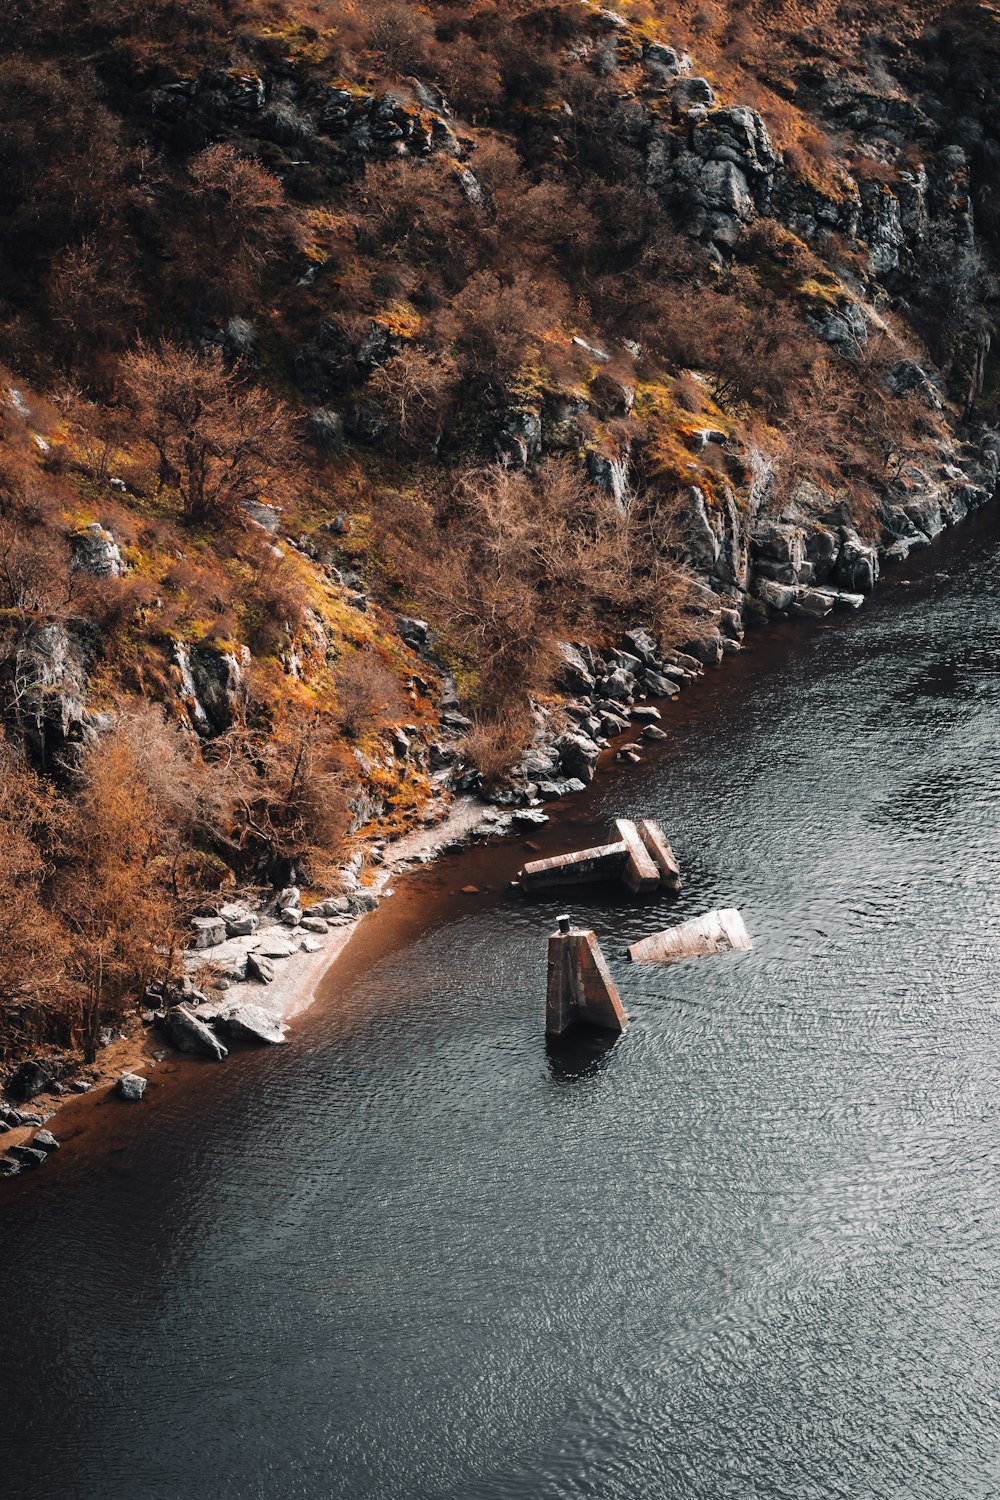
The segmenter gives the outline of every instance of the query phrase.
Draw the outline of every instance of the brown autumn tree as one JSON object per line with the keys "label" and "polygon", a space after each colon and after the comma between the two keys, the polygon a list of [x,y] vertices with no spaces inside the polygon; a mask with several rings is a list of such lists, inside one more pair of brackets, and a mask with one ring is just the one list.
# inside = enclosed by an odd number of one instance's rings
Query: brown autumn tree
{"label": "brown autumn tree", "polygon": [[125,721],[88,751],[84,757],[80,790],[65,820],[66,853],[55,892],[55,907],[70,938],[66,967],[81,996],[81,1025],[85,1055],[92,1061],[97,1049],[102,1024],[120,1015],[130,998],[139,994],[147,981],[168,968],[175,939],[172,908],[165,880],[171,828],[155,786],[159,773],[143,753],[138,726]]}
{"label": "brown autumn tree", "polygon": [[177,218],[170,231],[170,246],[179,280],[194,303],[214,315],[223,317],[246,306],[256,292],[264,269],[278,254],[299,244],[301,236],[278,179],[255,160],[224,144],[211,146],[194,157],[176,200]]}
{"label": "brown autumn tree", "polygon": [[60,798],[22,762],[12,747],[0,741],[0,886],[4,895],[0,907],[0,1058],[40,1035],[55,1039],[51,1024],[58,1017],[63,997],[63,964],[67,947],[65,930],[46,902],[46,887],[52,873],[52,860],[61,847],[60,828],[65,811]]}
{"label": "brown autumn tree", "polygon": [[292,446],[290,415],[284,405],[227,368],[220,352],[195,353],[166,343],[156,350],[142,344],[123,360],[121,382],[126,404],[139,435],[155,451],[159,485],[177,492],[185,518],[194,521],[236,522],[242,518],[246,504],[257,499],[266,488],[280,489]]}

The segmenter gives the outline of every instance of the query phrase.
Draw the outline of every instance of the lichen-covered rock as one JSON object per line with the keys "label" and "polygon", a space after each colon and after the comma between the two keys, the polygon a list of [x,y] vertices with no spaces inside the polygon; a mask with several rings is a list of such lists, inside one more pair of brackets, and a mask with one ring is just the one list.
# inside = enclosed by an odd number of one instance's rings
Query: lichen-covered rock
{"label": "lichen-covered rock", "polygon": [[308,434],[315,446],[324,452],[335,453],[342,449],[346,440],[346,431],[343,416],[338,412],[330,408],[319,407],[311,410],[307,422]]}
{"label": "lichen-covered rock", "polygon": [[201,642],[189,646],[182,642],[174,642],[173,658],[179,677],[179,696],[197,733],[207,739],[223,733],[242,717],[247,701],[246,669],[250,662],[250,651],[244,646],[237,652],[224,650],[210,642]]}
{"label": "lichen-covered rock", "polygon": [[688,557],[693,567],[700,571],[711,572],[720,556],[721,544],[717,526],[709,516],[703,491],[698,486],[691,486],[685,493],[678,517],[678,525]]}
{"label": "lichen-covered rock", "polygon": [[42,766],[47,768],[57,761],[75,764],[83,747],[94,739],[85,704],[88,669],[93,652],[93,641],[86,629],[55,622],[47,622],[29,628],[21,637],[15,649],[15,668],[20,689],[19,714],[30,754]]}
{"label": "lichen-covered rock", "polygon": [[123,570],[123,562],[120,550],[113,535],[96,521],[73,533],[70,542],[73,569],[86,572],[97,579],[107,579],[120,576]]}
{"label": "lichen-covered rock", "polygon": [[589,450],[586,456],[586,464],[588,475],[605,493],[611,497],[619,508],[624,511],[630,488],[630,464],[628,454],[624,452],[612,455],[594,450]]}
{"label": "lichen-covered rock", "polygon": [[542,422],[541,411],[527,408],[508,412],[503,418],[501,427],[493,441],[498,458],[505,466],[516,469],[524,469],[540,455],[542,440]]}

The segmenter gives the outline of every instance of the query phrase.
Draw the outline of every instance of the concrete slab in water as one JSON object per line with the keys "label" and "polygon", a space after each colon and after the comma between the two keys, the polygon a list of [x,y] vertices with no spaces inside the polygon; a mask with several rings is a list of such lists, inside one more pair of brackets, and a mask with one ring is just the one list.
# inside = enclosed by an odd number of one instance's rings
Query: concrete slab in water
{"label": "concrete slab in water", "polygon": [[629,952],[632,961],[655,962],[670,962],[689,957],[710,955],[729,950],[744,950],[752,948],[752,941],[740,914],[735,908],[712,912],[660,932],[631,945]]}

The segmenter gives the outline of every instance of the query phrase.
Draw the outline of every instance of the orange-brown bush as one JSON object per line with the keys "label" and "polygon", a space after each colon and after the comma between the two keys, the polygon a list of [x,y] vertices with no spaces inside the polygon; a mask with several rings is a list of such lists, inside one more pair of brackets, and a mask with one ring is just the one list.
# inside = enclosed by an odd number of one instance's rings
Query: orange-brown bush
{"label": "orange-brown bush", "polygon": [[405,702],[397,679],[373,648],[353,650],[338,666],[335,676],[338,722],[344,734],[351,740],[359,740],[376,723],[402,713]]}
{"label": "orange-brown bush", "polygon": [[214,349],[197,355],[170,344],[157,349],[141,346],[123,360],[122,389],[138,434],[156,453],[158,484],[176,492],[186,519],[240,521],[245,504],[258,498],[265,486],[281,487],[292,444],[292,425],[286,408],[255,385],[242,385],[237,375],[226,368],[221,354]]}

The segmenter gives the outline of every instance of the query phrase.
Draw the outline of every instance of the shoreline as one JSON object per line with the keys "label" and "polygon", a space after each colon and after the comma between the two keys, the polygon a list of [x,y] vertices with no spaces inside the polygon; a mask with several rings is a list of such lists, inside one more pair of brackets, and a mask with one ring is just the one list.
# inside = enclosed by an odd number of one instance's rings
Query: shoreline
{"label": "shoreline", "polygon": [[[147,1080],[161,1065],[193,1060],[171,1046],[164,1035],[136,1014],[127,1033],[119,1035],[99,1051],[93,1063],[82,1066],[79,1076],[90,1083],[88,1089],[63,1093],[44,1090],[28,1101],[11,1106],[23,1115],[35,1117],[30,1123],[13,1126],[0,1134],[0,1155],[15,1146],[29,1145],[38,1129],[46,1129],[73,1105],[87,1107],[113,1098],[118,1079],[125,1073],[135,1073]],[[225,1002],[253,1004],[284,1024],[311,1008],[320,984],[337,963],[370,912],[361,912],[340,926],[331,929],[328,940],[311,952],[301,949],[285,958],[269,986],[251,982],[234,983],[224,993]],[[475,831],[482,827],[490,808],[469,794],[458,795],[440,821],[409,832],[386,846],[384,860],[376,869],[375,879],[364,889],[386,900],[391,879],[437,858],[443,852],[469,843]],[[192,968],[211,960],[211,950],[189,950],[188,963]],[[280,922],[272,930],[285,932]]]}
{"label": "shoreline", "polygon": [[[374,867],[374,878],[361,889],[385,900],[393,897],[392,881],[436,861],[443,855],[510,843],[516,838],[540,837],[546,845],[566,842],[557,832],[562,824],[580,822],[587,800],[578,793],[543,804],[547,821],[537,828],[512,825],[509,815],[525,809],[500,808],[471,793],[457,793],[441,820],[412,830],[385,846],[383,861]],[[40,1117],[45,1129],[62,1114],[113,1100],[116,1082],[123,1072],[135,1072],[151,1080],[159,1070],[172,1071],[185,1064],[206,1062],[175,1050],[157,1028],[141,1021],[138,1012],[128,1033],[117,1037],[80,1071],[90,1084],[88,1090],[59,1093],[44,1091],[15,1109]],[[314,952],[300,949],[281,961],[272,983],[242,982],[229,985],[222,1001],[257,1005],[285,1025],[312,1008],[370,911],[362,911],[332,930]],[[908,559],[898,559],[892,574],[882,573],[880,584],[906,588],[920,581],[920,575],[934,576],[942,551],[936,542]],[[760,645],[801,638],[801,616],[773,616],[767,628],[754,629],[752,639]],[[602,750],[598,767],[603,774],[630,770],[629,762],[620,758],[616,747],[634,737],[642,725],[631,725]],[[40,1125],[33,1123],[0,1132],[0,1155],[13,1146],[29,1144]],[[973,526],[948,527],[940,541],[969,535],[975,524],[997,524],[992,505],[972,516]],[[677,695],[660,701],[648,696],[637,700],[634,706],[644,708],[659,702],[667,711],[678,706]],[[192,967],[211,961],[211,948],[189,951]],[[287,932],[278,921],[261,931]],[[660,751],[665,745],[643,744],[644,752]],[[703,670],[696,679],[706,689],[708,676]],[[903,574],[905,561],[918,576]],[[877,584],[871,595],[878,597],[884,590]]]}

